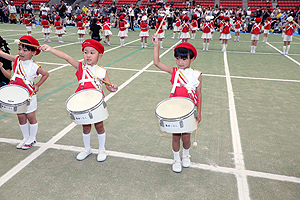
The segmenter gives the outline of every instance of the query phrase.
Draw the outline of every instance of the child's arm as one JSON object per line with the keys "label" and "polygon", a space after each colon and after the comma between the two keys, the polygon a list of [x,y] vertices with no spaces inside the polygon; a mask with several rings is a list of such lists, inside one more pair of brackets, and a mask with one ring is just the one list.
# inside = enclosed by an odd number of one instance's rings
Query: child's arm
{"label": "child's arm", "polygon": [[40,86],[44,83],[49,76],[49,75],[48,71],[44,70],[46,69],[38,68],[37,72],[39,75],[40,73],[42,77],[40,79],[34,86],[34,89],[36,93],[38,91]]}
{"label": "child's arm", "polygon": [[171,74],[172,74],[173,68],[170,66],[168,66],[160,62],[159,55],[159,43],[158,39],[157,34],[154,34],[152,38],[152,41],[154,45],[153,62],[154,65],[160,69]]}
{"label": "child's arm", "polygon": [[[105,85],[108,91],[112,92],[116,92],[118,90],[118,86],[114,84],[112,84],[110,85],[105,83]],[[105,81],[109,83],[111,83],[108,76],[107,71],[104,79],[104,81]]]}
{"label": "child's arm", "polygon": [[6,53],[1,50],[0,51],[0,57],[4,58],[8,60],[13,61],[15,60],[17,56],[14,56]]}
{"label": "child's arm", "polygon": [[61,51],[57,50],[53,48],[48,45],[45,44],[41,46],[40,49],[45,52],[49,52],[60,58],[65,60],[70,64],[76,69],[78,69],[80,61],[76,60],[67,54]]}
{"label": "child's arm", "polygon": [[202,91],[201,93],[202,87],[202,75],[201,73],[198,79],[199,80],[199,84],[197,88],[196,89],[197,95],[198,93],[199,102],[197,108],[197,114],[198,114],[196,119],[198,123],[201,121],[201,114],[202,98]]}

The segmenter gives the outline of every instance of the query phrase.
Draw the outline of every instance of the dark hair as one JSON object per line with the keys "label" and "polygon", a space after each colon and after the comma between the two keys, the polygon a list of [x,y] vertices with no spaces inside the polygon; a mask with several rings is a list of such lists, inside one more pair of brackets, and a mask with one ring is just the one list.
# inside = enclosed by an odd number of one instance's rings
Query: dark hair
{"label": "dark hair", "polygon": [[96,25],[98,21],[98,19],[96,18],[94,18],[92,19],[91,30],[93,30]]}
{"label": "dark hair", "polygon": [[6,40],[4,40],[0,35],[0,48],[4,47],[4,51],[3,49],[4,52],[9,54],[10,52],[9,53],[10,48],[8,46],[8,42],[7,44]]}
{"label": "dark hair", "polygon": [[177,47],[179,48],[175,49],[174,53],[174,57],[177,58],[177,57],[184,58],[188,58],[188,54],[189,55],[191,60],[192,59],[194,58],[194,52],[193,54],[192,50],[184,48],[185,47]]}
{"label": "dark hair", "polygon": [[[28,49],[28,50],[33,52],[37,50],[32,46],[27,45],[25,44],[21,44],[22,47]],[[24,43],[31,44],[29,41],[22,39],[24,40],[20,40],[20,42]]]}

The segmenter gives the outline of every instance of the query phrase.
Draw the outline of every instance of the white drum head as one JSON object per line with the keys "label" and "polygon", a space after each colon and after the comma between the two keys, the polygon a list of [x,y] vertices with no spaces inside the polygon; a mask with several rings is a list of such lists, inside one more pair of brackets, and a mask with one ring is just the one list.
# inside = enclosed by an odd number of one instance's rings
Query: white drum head
{"label": "white drum head", "polygon": [[4,103],[11,104],[18,104],[22,103],[28,99],[29,95],[28,90],[22,87],[23,86],[13,85],[8,85],[0,88],[0,101]]}
{"label": "white drum head", "polygon": [[102,92],[94,89],[90,89],[92,90],[84,90],[74,94],[67,100],[67,104],[66,105],[67,109],[74,112],[78,112],[87,110],[92,108],[102,101],[103,97],[103,96]]}
{"label": "white drum head", "polygon": [[186,98],[182,97],[174,97],[176,98],[172,98],[165,100],[158,105],[156,109],[156,114],[161,117],[164,118],[179,118],[184,116],[188,114],[193,110],[195,106],[193,102],[190,100]]}

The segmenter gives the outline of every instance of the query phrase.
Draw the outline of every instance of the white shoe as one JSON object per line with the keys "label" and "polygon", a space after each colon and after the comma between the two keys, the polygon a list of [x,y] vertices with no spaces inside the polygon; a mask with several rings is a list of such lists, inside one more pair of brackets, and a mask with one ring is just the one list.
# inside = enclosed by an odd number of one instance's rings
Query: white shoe
{"label": "white shoe", "polygon": [[203,48],[203,51],[205,51],[205,48]]}
{"label": "white shoe", "polygon": [[51,40],[48,40],[48,42],[51,42]]}
{"label": "white shoe", "polygon": [[23,150],[26,150],[31,148],[36,142],[35,140],[31,141],[27,140],[22,147]]}
{"label": "white shoe", "polygon": [[161,49],[163,49],[162,45],[160,48]]}
{"label": "white shoe", "polygon": [[59,41],[59,43],[64,43],[64,41]]}
{"label": "white shoe", "polygon": [[15,147],[18,149],[22,149],[25,144],[27,140],[23,140]]}
{"label": "white shoe", "polygon": [[172,166],[172,170],[177,173],[180,173],[182,170],[182,165],[180,160],[175,160]]}
{"label": "white shoe", "polygon": [[233,41],[236,42],[235,38]]}
{"label": "white shoe", "polygon": [[145,46],[142,48],[147,48],[149,46]]}
{"label": "white shoe", "polygon": [[171,39],[174,39],[174,37],[171,37]]}
{"label": "white shoe", "polygon": [[105,152],[106,151],[100,151],[100,149],[97,157],[97,161],[100,162],[102,162],[106,160],[107,156]]}
{"label": "white shoe", "polygon": [[81,161],[88,157],[92,152],[91,149],[87,150],[88,149],[84,149],[83,151],[78,154],[76,158],[77,158],[77,160]]}
{"label": "white shoe", "polygon": [[182,167],[186,168],[190,167],[191,164],[190,155],[186,155],[188,156],[183,156],[182,159]]}

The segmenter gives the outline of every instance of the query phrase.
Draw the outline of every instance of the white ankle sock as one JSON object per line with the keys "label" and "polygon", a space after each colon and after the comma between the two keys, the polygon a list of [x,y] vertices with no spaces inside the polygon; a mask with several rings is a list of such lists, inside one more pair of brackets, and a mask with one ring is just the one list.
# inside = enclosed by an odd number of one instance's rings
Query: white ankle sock
{"label": "white ankle sock", "polygon": [[180,151],[180,150],[177,152],[176,153],[173,149],[174,159],[175,160],[180,160],[180,153],[179,155]]}

